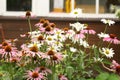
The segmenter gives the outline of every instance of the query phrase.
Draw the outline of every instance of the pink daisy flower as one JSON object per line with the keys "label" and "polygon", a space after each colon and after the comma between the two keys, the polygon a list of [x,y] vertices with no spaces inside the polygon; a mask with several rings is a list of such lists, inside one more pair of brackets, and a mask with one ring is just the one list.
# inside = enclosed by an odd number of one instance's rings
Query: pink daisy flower
{"label": "pink daisy flower", "polygon": [[[51,50],[50,49],[47,53],[47,54],[49,58],[48,57],[48,62],[49,64],[56,63],[56,64],[63,60],[63,58],[66,56],[58,52],[55,52]],[[52,60],[52,61],[51,62],[51,60]]]}
{"label": "pink daisy flower", "polygon": [[39,51],[37,46],[35,45],[34,45],[30,47],[28,47],[28,46],[24,44],[21,46],[23,51],[24,51],[25,54],[26,52],[26,56],[30,56],[35,57],[36,56],[41,57],[42,52]]}
{"label": "pink daisy flower", "polygon": [[116,69],[117,66],[120,66],[114,59],[112,62],[112,65],[110,66],[112,69]]}
{"label": "pink daisy flower", "polygon": [[103,41],[105,41],[115,44],[120,44],[120,42],[117,38],[115,34],[110,34],[109,37],[107,37],[103,38]]}
{"label": "pink daisy flower", "polygon": [[82,39],[86,37],[85,36],[83,33],[78,32],[77,35],[76,33],[74,37],[78,39]]}
{"label": "pink daisy flower", "polygon": [[57,53],[53,55],[51,59],[52,59],[52,61],[56,63],[56,64],[61,62],[63,59],[64,57],[65,56],[60,53]]}
{"label": "pink daisy flower", "polygon": [[15,63],[20,61],[20,58],[18,57],[11,57],[10,59],[10,63],[11,62]]}
{"label": "pink daisy flower", "polygon": [[114,60],[113,59],[112,64],[110,67],[114,70],[116,71],[116,73],[120,74],[120,64],[119,64]]}
{"label": "pink daisy flower", "polygon": [[0,49],[0,54],[3,56],[1,57],[8,58],[9,58],[17,56],[18,51],[17,48],[9,46],[10,45],[5,46],[4,48]]}
{"label": "pink daisy flower", "polygon": [[42,27],[43,25],[43,23],[38,23],[34,25],[37,27]]}
{"label": "pink daisy flower", "polygon": [[87,29],[81,30],[82,35],[83,34],[85,33],[86,34],[95,34],[96,32],[90,28],[89,27],[85,28]]}
{"label": "pink daisy flower", "polygon": [[5,41],[4,40],[4,43],[3,41],[1,45],[0,43],[0,47],[4,48],[5,46],[12,45]]}
{"label": "pink daisy flower", "polygon": [[39,70],[37,69],[33,70],[31,70],[27,71],[26,75],[24,76],[28,79],[26,80],[44,80],[44,78],[45,78],[43,73],[39,73]]}
{"label": "pink daisy flower", "polygon": [[40,71],[43,73],[47,75],[48,73],[52,74],[52,71],[49,69],[43,66],[40,66]]}

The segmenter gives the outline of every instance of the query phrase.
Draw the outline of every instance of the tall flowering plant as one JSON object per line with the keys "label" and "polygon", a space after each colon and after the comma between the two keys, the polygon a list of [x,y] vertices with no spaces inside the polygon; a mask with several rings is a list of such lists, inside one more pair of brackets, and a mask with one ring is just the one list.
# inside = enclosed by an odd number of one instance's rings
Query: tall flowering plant
{"label": "tall flowering plant", "polygon": [[[0,80],[108,80],[112,79],[113,80],[120,80],[119,76],[120,72],[120,64],[115,61],[115,60],[111,61],[112,58],[115,53],[113,49],[110,45],[115,43],[115,45],[120,44],[120,42],[114,34],[107,34],[107,28],[115,23],[114,21],[110,20],[103,19],[101,20],[106,26],[104,31],[98,34],[97,34],[100,40],[101,41],[97,44],[90,44],[89,41],[89,35],[93,35],[93,37],[96,33],[96,31],[91,28],[87,25],[86,24],[82,24],[79,22],[74,23],[70,23],[70,27],[66,27],[61,29],[59,28],[53,23],[45,19],[40,19],[40,21],[36,24],[35,25],[36,29],[32,30],[30,19],[31,15],[30,12],[27,12],[26,15],[28,21],[30,32],[25,33],[20,35],[22,38],[26,37],[26,42],[21,45],[21,50],[17,49],[16,45],[15,43],[17,39],[3,41],[1,45],[0,46]],[[104,43],[108,43],[108,45],[106,46],[102,44]],[[108,74],[109,70],[113,74]],[[106,68],[106,72],[104,71]]]}

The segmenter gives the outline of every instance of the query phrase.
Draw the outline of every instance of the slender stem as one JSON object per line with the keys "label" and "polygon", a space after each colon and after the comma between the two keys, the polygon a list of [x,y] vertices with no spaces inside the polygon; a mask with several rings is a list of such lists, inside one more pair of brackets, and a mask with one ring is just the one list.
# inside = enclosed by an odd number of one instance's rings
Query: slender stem
{"label": "slender stem", "polygon": [[108,45],[108,49],[110,47],[111,43],[109,43]]}
{"label": "slender stem", "polygon": [[32,32],[31,22],[30,21],[30,17],[27,17],[28,22],[29,26],[30,32]]}
{"label": "slender stem", "polygon": [[76,15],[76,20],[78,23],[78,17]]}
{"label": "slender stem", "polygon": [[53,62],[53,66],[52,69],[53,73],[52,76],[52,80],[56,80],[54,79],[55,73],[55,62]]}
{"label": "slender stem", "polygon": [[106,33],[107,29],[107,24],[104,30],[104,33]]}

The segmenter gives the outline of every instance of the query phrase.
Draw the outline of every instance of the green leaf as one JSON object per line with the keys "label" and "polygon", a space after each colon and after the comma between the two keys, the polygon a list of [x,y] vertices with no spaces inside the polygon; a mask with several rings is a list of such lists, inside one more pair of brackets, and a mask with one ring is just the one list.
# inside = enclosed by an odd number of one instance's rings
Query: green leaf
{"label": "green leaf", "polygon": [[90,79],[86,79],[89,80],[95,80],[92,78]]}
{"label": "green leaf", "polygon": [[[104,73],[100,73],[96,78],[95,80],[107,80],[109,76],[109,74],[105,72]],[[112,79],[111,78],[111,80],[112,80]]]}
{"label": "green leaf", "polygon": [[74,68],[70,66],[69,65],[66,69],[67,74],[69,79],[71,79],[74,71]]}
{"label": "green leaf", "polygon": [[120,77],[118,75],[114,74],[110,74],[109,78],[106,80],[120,80]]}
{"label": "green leaf", "polygon": [[58,80],[58,76],[55,72],[55,74],[53,74],[53,80]]}

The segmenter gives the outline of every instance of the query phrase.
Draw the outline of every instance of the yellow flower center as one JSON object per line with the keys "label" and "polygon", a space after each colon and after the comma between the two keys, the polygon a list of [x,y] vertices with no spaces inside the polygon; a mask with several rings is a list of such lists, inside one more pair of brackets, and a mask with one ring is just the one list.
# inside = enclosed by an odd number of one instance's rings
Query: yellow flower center
{"label": "yellow flower center", "polygon": [[109,50],[106,50],[106,54],[109,54]]}
{"label": "yellow flower center", "polygon": [[74,12],[74,14],[78,14],[78,12]]}
{"label": "yellow flower center", "polygon": [[50,41],[52,41],[52,38],[48,37],[47,39]]}

